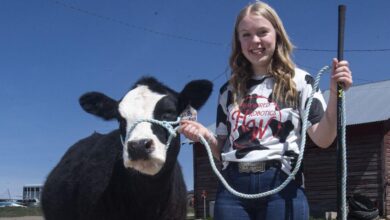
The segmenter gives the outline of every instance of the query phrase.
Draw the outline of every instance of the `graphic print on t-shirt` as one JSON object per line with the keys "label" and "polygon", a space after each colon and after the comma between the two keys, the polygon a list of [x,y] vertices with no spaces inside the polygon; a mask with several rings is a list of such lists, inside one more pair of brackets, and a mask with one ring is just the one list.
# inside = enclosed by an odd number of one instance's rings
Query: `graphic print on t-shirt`
{"label": "graphic print on t-shirt", "polygon": [[[291,121],[281,122],[282,114],[277,104],[266,97],[255,94],[252,94],[245,97],[245,98],[238,108],[230,113],[230,121],[232,124],[232,130],[231,137],[233,141],[233,149],[240,151],[250,152],[249,148],[255,150],[270,149],[260,144],[260,140],[264,137],[268,137],[272,134],[273,137],[278,138],[280,142],[284,142],[289,133],[294,127]],[[243,152],[237,152],[237,154],[241,154]],[[267,132],[270,135],[266,135]]]}

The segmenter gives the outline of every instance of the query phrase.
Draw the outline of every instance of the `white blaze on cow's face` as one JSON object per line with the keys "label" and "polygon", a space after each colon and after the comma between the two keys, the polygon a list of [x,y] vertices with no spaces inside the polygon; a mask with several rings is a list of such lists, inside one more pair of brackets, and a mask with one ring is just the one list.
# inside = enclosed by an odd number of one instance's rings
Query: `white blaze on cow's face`
{"label": "white blaze on cow's face", "polygon": [[[162,167],[166,159],[166,143],[162,143],[152,131],[152,124],[148,122],[143,122],[138,124],[124,142],[123,158],[125,167],[134,169],[146,174],[153,175],[157,173]],[[126,121],[126,134],[133,124],[140,119],[149,119],[153,118],[153,115],[156,105],[165,95],[160,94],[152,91],[146,86],[142,85],[137,87],[126,94],[126,95],[119,104],[119,113]],[[149,140],[148,153],[148,159],[142,159],[132,158],[128,150],[130,142],[136,142],[142,140]]]}

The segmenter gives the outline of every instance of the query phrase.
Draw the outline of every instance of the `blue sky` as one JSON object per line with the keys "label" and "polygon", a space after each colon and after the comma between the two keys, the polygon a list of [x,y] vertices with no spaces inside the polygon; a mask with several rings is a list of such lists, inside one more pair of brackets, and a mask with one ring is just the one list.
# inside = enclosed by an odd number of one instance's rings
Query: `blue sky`
{"label": "blue sky", "polygon": [[[206,125],[214,123],[218,88],[226,81],[229,74],[228,61],[233,25],[237,12],[251,1],[243,0],[159,0],[119,0],[115,1],[101,0],[0,0],[0,97],[1,101],[0,116],[0,198],[8,197],[8,189],[14,198],[22,195],[22,185],[43,183],[47,175],[73,143],[95,131],[106,133],[118,126],[115,122],[105,122],[82,111],[78,104],[78,97],[88,91],[99,91],[119,100],[136,80],[143,75],[152,75],[176,90],[181,90],[187,81],[204,78],[214,81],[215,88],[211,98],[199,113],[199,120]],[[389,65],[390,55],[389,0],[364,1],[360,0],[337,1],[333,0],[321,1],[299,0],[290,1],[274,0],[267,2],[276,9],[282,19],[291,39],[297,48],[294,53],[294,59],[299,66],[315,75],[322,66],[327,65],[336,54],[337,42],[337,6],[342,3],[347,6],[344,56],[351,64],[355,85],[390,79]],[[182,165],[188,189],[193,189],[192,148],[184,144],[179,159]],[[321,85],[322,90],[328,89],[329,75],[324,75]]]}

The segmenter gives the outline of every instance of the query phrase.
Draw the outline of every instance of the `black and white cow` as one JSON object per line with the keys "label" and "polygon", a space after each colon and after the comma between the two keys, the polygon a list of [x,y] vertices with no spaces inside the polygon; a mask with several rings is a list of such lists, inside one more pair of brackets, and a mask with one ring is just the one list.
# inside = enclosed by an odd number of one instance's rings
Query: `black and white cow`
{"label": "black and white cow", "polygon": [[96,220],[100,219],[113,220],[122,220],[129,219],[146,220],[150,219],[161,220],[186,219],[186,189],[180,167],[177,161],[180,145],[179,135],[173,139],[167,150],[166,144],[169,133],[163,128],[157,125],[144,122],[137,125],[122,145],[120,137],[125,137],[131,126],[139,119],[152,119],[171,121],[176,121],[179,114],[189,105],[198,110],[206,102],[212,90],[212,83],[206,80],[198,80],[188,83],[179,94],[151,77],[145,77],[138,81],[135,85],[120,101],[116,101],[101,93],[93,92],[84,94],[79,101],[84,110],[106,120],[118,119],[120,128],[104,135],[96,133],[78,142],[69,149],[58,164],[49,175],[44,186],[42,197],[42,208],[46,220]]}

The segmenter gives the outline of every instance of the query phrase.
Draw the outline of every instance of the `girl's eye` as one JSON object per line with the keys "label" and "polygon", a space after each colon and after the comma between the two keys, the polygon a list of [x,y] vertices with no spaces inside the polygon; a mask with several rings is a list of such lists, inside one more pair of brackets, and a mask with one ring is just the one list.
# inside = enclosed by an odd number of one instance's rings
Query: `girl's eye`
{"label": "girl's eye", "polygon": [[264,36],[269,32],[265,30],[264,30],[262,31],[257,32],[257,35],[260,36]]}
{"label": "girl's eye", "polygon": [[242,37],[249,37],[251,35],[248,33],[244,33],[243,32]]}

